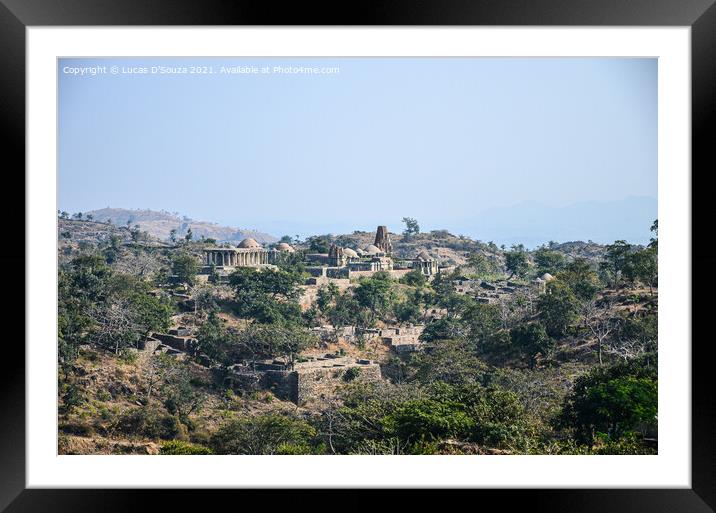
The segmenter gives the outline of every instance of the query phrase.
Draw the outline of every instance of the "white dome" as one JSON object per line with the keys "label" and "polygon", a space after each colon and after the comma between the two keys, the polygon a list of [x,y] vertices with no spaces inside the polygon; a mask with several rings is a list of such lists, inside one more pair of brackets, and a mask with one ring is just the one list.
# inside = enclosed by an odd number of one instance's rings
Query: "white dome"
{"label": "white dome", "polygon": [[240,244],[239,243],[238,248],[260,248],[262,247],[257,241],[252,238],[247,238],[243,240],[242,240]]}
{"label": "white dome", "polygon": [[282,243],[277,244],[276,249],[280,251],[285,251],[291,253],[295,252],[294,248],[288,244],[284,242],[280,242]]}

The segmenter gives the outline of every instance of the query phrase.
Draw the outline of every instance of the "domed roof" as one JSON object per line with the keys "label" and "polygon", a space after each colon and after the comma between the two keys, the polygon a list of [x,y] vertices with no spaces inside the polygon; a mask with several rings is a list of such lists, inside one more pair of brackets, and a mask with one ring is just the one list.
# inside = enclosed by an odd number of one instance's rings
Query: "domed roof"
{"label": "domed roof", "polygon": [[288,244],[284,242],[280,242],[282,243],[277,244],[276,249],[280,251],[284,251],[292,253],[295,252],[294,248]]}
{"label": "domed roof", "polygon": [[544,273],[540,278],[544,281],[550,281],[556,279],[552,275],[548,273]]}
{"label": "domed roof", "polygon": [[352,258],[356,258],[358,257],[358,253],[352,249],[350,248],[344,248],[343,254],[347,257]]}
{"label": "domed roof", "polygon": [[242,240],[240,244],[236,247],[241,248],[260,248],[262,247],[257,241],[252,238],[247,238],[243,240]]}
{"label": "domed roof", "polygon": [[426,261],[435,260],[424,250],[422,250],[416,257],[415,259],[418,260]]}
{"label": "domed roof", "polygon": [[382,251],[376,246],[372,244],[365,247],[364,250],[367,254],[372,254],[381,253]]}

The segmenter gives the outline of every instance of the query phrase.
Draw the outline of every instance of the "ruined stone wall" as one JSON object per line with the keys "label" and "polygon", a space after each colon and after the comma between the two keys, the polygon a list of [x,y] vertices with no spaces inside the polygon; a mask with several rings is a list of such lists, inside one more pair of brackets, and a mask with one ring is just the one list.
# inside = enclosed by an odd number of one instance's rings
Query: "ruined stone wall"
{"label": "ruined stone wall", "polygon": [[326,269],[326,276],[332,279],[348,279],[349,275],[349,269],[346,267],[331,267]]}
{"label": "ruined stone wall", "polygon": [[[399,279],[407,274],[413,270],[411,269],[392,269],[394,270],[385,271],[394,279]],[[369,277],[373,275],[379,271],[358,271],[350,270],[349,277],[353,279],[364,277]]]}
{"label": "ruined stone wall", "polygon": [[[297,375],[296,403],[301,405],[311,401],[319,401],[328,399],[336,394],[338,387],[351,381],[362,382],[380,380],[381,376],[380,366],[374,362],[368,364],[346,365],[337,364],[333,367],[323,367],[301,370]],[[355,375],[347,379],[346,372],[355,373]]]}
{"label": "ruined stone wall", "polygon": [[269,370],[264,373],[262,384],[263,387],[271,390],[274,395],[280,399],[290,401],[299,404],[299,387],[298,372],[294,371],[287,371]]}
{"label": "ruined stone wall", "polygon": [[326,400],[334,396],[340,386],[352,381],[361,382],[380,380],[381,374],[380,365],[366,360],[361,363],[354,363],[348,364],[342,363],[326,364],[326,366],[315,366],[309,365],[300,367],[295,370],[268,370],[262,371],[261,386],[266,389],[271,390],[276,397],[302,405],[308,402]]}
{"label": "ruined stone wall", "polygon": [[153,333],[151,337],[160,341],[164,344],[176,350],[191,353],[194,351],[197,342],[195,338],[183,336],[170,335],[170,334]]}

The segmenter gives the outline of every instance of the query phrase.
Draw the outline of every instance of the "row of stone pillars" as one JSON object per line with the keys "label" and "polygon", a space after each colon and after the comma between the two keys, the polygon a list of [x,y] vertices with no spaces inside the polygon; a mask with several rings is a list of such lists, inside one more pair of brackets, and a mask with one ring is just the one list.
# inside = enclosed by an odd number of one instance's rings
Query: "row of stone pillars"
{"label": "row of stone pillars", "polygon": [[233,267],[238,266],[256,266],[264,264],[268,264],[268,252],[264,250],[243,252],[238,252],[231,250],[207,250],[205,257],[206,265],[227,266]]}

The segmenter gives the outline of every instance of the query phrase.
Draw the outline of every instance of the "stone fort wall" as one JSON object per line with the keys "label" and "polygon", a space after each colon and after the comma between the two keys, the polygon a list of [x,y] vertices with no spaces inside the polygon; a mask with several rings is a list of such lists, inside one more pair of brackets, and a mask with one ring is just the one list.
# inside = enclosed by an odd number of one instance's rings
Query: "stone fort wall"
{"label": "stone fort wall", "polygon": [[372,363],[346,365],[342,364],[326,367],[310,367],[292,371],[269,370],[265,372],[262,385],[273,392],[277,397],[283,400],[289,400],[299,405],[309,402],[326,400],[335,395],[338,387],[350,381],[361,382],[381,380],[381,373],[379,364]]}

